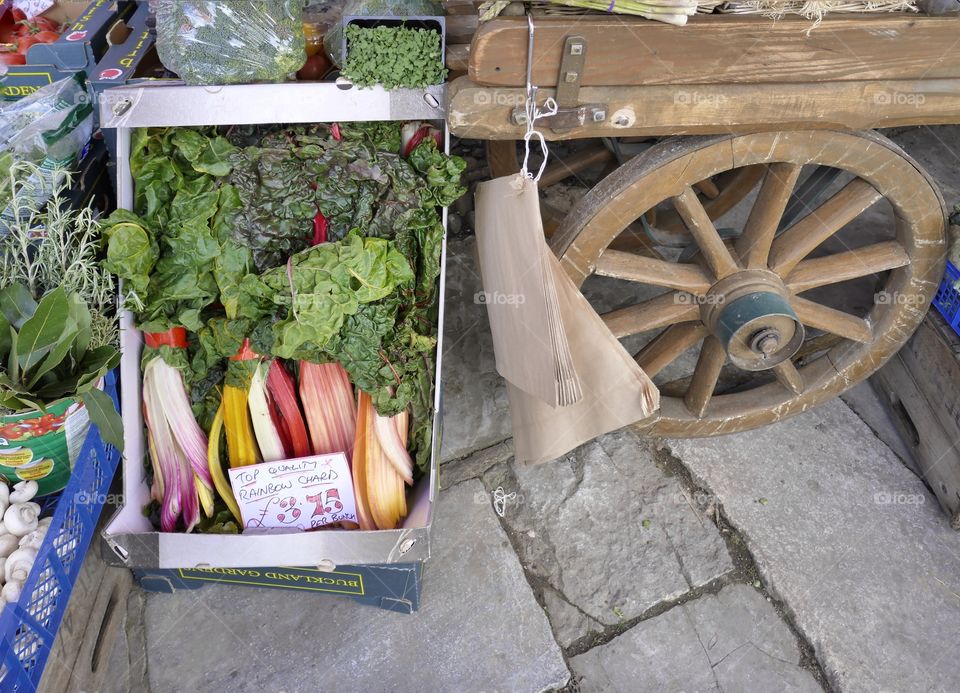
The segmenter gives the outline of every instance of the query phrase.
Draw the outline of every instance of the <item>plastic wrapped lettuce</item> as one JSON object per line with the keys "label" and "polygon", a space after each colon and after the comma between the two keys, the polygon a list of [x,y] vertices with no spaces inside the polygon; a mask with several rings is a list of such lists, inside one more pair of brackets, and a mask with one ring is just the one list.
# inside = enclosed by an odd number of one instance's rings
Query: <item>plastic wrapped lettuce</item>
{"label": "plastic wrapped lettuce", "polygon": [[157,52],[164,66],[175,72],[188,84],[201,85],[282,81],[302,67],[306,60],[302,19],[303,0],[233,0],[226,2],[219,0],[158,0],[157,5]]}

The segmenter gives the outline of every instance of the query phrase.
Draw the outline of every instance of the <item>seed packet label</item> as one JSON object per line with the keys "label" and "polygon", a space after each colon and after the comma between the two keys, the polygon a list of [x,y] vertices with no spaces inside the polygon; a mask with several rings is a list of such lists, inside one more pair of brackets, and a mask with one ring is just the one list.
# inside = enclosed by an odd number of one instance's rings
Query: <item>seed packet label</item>
{"label": "seed packet label", "polygon": [[245,529],[298,529],[306,531],[340,523],[357,523],[356,506],[351,472],[345,454],[337,453],[245,466],[228,470],[232,487],[240,509]]}

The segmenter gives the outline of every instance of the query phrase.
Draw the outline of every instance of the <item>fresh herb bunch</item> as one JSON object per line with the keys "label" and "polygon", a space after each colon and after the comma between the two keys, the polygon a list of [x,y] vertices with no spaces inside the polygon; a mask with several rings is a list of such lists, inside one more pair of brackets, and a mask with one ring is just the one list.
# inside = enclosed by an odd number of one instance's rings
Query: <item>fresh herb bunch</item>
{"label": "fresh herb bunch", "polygon": [[419,88],[442,83],[447,74],[442,53],[441,36],[437,31],[404,26],[396,27],[385,26],[366,28],[352,24],[346,27],[347,55],[342,75],[358,86],[365,87],[381,84],[385,89],[408,88]]}
{"label": "fresh herb bunch", "polygon": [[[8,233],[0,239],[0,287],[20,283],[37,299],[60,286],[69,294],[77,294],[88,308],[91,316],[90,349],[118,343],[118,329],[115,312],[116,293],[114,279],[100,263],[101,243],[100,226],[92,207],[72,208],[65,202],[73,178],[67,170],[58,168],[48,172],[31,163],[23,161],[11,164],[3,186],[8,197],[11,218],[7,226]],[[45,202],[37,202],[47,198],[38,187],[51,186],[49,199]]]}
{"label": "fresh herb bunch", "polygon": [[[118,333],[114,312],[115,304],[114,279],[99,265],[100,241],[99,225],[90,207],[75,209],[66,204],[65,196],[70,184],[70,174],[60,169],[45,171],[26,161],[11,165],[4,185],[13,214],[6,227],[7,234],[0,239],[0,414],[42,411],[66,399],[81,399],[105,441],[122,449],[122,424],[109,395],[97,388],[101,379],[120,362],[116,345]],[[49,185],[49,191],[37,189]]]}

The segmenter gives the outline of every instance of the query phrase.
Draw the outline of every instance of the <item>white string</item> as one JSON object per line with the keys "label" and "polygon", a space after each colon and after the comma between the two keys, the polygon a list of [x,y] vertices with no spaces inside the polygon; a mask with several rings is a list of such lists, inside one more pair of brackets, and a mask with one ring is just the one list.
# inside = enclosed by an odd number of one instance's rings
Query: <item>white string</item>
{"label": "white string", "polygon": [[506,494],[502,486],[496,488],[493,494],[493,506],[495,511],[499,517],[503,518],[505,513],[506,505],[507,501],[515,500],[517,496],[516,492],[513,492]]}
{"label": "white string", "polygon": [[[537,107],[536,102],[537,87],[532,84],[532,77],[534,46],[534,25],[532,17],[528,15],[529,32],[526,83],[526,101],[525,105],[526,123],[526,132],[524,138],[525,150],[521,173],[525,177],[531,179],[535,182],[539,181],[545,170],[549,153],[546,141],[542,133],[535,129],[535,124],[538,119],[552,116],[557,114],[559,106],[553,97],[547,99],[542,110]],[[528,165],[530,153],[530,141],[533,137],[537,137],[540,143],[543,160],[536,177],[528,171]]]}

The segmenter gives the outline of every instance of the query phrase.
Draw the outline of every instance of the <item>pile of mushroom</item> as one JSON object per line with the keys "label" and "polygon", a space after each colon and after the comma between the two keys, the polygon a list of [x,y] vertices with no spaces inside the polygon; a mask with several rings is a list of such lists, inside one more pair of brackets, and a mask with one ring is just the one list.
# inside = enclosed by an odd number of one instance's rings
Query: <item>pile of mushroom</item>
{"label": "pile of mushroom", "polygon": [[23,584],[29,575],[41,544],[52,520],[50,517],[39,520],[40,505],[32,501],[38,490],[38,484],[34,481],[21,481],[14,486],[12,490],[0,481],[0,513],[2,517],[0,524],[0,577],[2,584],[0,591],[0,609],[7,603],[19,601]]}

